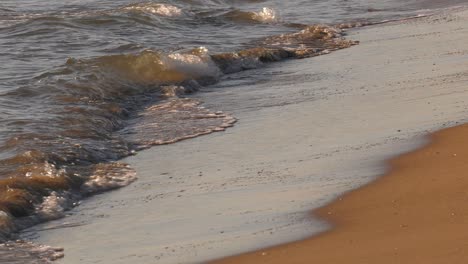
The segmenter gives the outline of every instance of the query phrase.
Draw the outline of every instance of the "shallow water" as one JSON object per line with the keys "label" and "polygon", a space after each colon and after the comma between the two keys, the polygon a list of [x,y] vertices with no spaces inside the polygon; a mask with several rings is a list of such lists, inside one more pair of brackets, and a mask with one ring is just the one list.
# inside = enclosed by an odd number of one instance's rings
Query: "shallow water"
{"label": "shallow water", "polygon": [[[228,114],[204,108],[199,102],[185,95],[196,92],[200,87],[215,83],[230,73],[261,67],[265,63],[291,58],[315,56],[356,44],[343,38],[342,30],[332,25],[376,22],[432,12],[427,9],[444,7],[464,1],[360,1],[256,1],[190,0],[151,2],[93,0],[81,1],[7,1],[0,2],[0,60],[5,63],[0,64],[0,170],[2,179],[0,185],[1,233],[4,239],[10,238],[11,233],[36,223],[64,216],[64,211],[76,205],[79,199],[93,194],[127,185],[137,178],[133,169],[116,161],[149,146],[165,144],[225,129],[237,120]],[[311,26],[325,23],[329,26]],[[38,254],[32,254],[34,260]]]}

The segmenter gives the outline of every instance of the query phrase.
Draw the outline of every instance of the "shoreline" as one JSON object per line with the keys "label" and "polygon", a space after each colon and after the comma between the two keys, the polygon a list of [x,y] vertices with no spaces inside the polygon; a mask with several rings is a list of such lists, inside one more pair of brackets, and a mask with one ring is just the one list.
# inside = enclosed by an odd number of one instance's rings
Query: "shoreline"
{"label": "shoreline", "polygon": [[430,144],[390,160],[391,170],[371,183],[344,195],[327,205],[314,211],[313,215],[325,220],[333,225],[331,229],[307,239],[215,261],[211,263],[290,263],[309,263],[313,260],[322,263],[466,263],[468,259],[468,250],[467,235],[463,232],[468,216],[468,179],[465,174],[468,169],[466,158],[468,154],[468,124],[447,128],[430,135]]}
{"label": "shoreline", "polygon": [[[61,263],[127,263],[131,260],[141,263],[196,263],[301,239],[326,229],[326,224],[310,216],[310,210],[322,206],[340,194],[367,183],[383,172],[382,161],[414,148],[423,135],[466,119],[467,110],[464,106],[466,64],[456,55],[447,54],[453,51],[464,52],[464,42],[455,41],[465,36],[458,28],[464,23],[456,20],[459,15],[449,16],[440,15],[426,18],[365,28],[350,32],[349,38],[361,40],[361,45],[309,60],[291,61],[243,73],[259,80],[244,84],[228,80],[197,94],[197,99],[209,98],[205,107],[231,113],[241,121],[228,131],[147,150],[128,160],[136,169],[141,179],[128,187],[91,198],[72,211],[69,217],[34,228],[28,233],[37,243],[63,246],[66,254]],[[232,86],[236,84],[236,91],[224,88]]]}
{"label": "shoreline", "polygon": [[[310,217],[321,219],[331,225],[328,229],[305,239],[210,261],[219,264],[242,263],[314,263],[329,264],[346,263],[352,264],[375,263],[468,263],[468,235],[463,234],[468,218],[468,178],[465,174],[468,169],[466,158],[468,154],[468,123],[460,124],[442,129],[424,136],[428,142],[413,150],[390,159],[385,162],[391,169],[367,184],[343,194],[324,206],[313,210]],[[468,14],[464,7],[461,11],[454,11],[451,19],[442,16],[442,20],[450,22],[460,20],[468,20]],[[468,60],[467,51],[454,52]],[[456,28],[466,32],[467,26]]]}

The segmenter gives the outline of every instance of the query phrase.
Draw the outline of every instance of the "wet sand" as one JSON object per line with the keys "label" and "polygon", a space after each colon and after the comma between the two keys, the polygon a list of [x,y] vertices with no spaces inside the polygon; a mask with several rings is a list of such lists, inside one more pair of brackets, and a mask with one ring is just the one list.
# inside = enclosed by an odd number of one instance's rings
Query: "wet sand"
{"label": "wet sand", "polygon": [[[327,229],[329,224],[310,215],[311,210],[322,206],[343,193],[363,185],[385,172],[387,166],[383,161],[424,144],[423,136],[436,130],[466,121],[468,116],[467,71],[467,11],[350,31],[349,38],[362,41],[360,45],[316,58],[280,63],[265,68],[237,74],[195,95],[200,98],[209,97],[207,107],[231,113],[240,120],[234,127],[226,131],[148,150],[126,160],[137,170],[139,180],[124,189],[90,198],[72,211],[68,217],[41,225],[25,232],[24,236],[37,242],[66,248],[63,263],[196,263],[302,239]],[[409,230],[411,223],[398,223],[404,231]],[[303,254],[299,260],[309,261]],[[338,228],[341,222],[333,222]],[[334,217],[338,212],[330,211]],[[258,254],[254,252],[252,262]]]}
{"label": "wet sand", "polygon": [[[420,149],[390,160],[391,170],[382,177],[366,186],[342,196],[330,204],[313,212],[314,217],[319,217],[333,224],[333,228],[309,239],[270,248],[221,260],[213,263],[335,263],[384,263],[468,263],[468,235],[467,231],[468,211],[468,125],[461,125],[439,131],[430,136],[430,144]],[[441,19],[449,25],[459,24],[456,30],[463,33],[458,36],[457,41],[468,41],[467,27],[466,25],[468,14],[464,12],[447,19]],[[464,63],[468,64],[467,50],[453,51]],[[468,70],[462,74],[468,89]],[[439,24],[440,20],[429,19],[430,24]],[[434,33],[434,37],[439,37],[439,33]]]}
{"label": "wet sand", "polygon": [[432,135],[430,144],[421,149],[391,160],[392,171],[371,184],[343,196],[333,203],[314,212],[314,215],[335,224],[333,229],[313,238],[223,260],[214,263],[381,263],[468,263],[468,235],[467,231],[468,211],[468,135],[468,124],[443,130]]}

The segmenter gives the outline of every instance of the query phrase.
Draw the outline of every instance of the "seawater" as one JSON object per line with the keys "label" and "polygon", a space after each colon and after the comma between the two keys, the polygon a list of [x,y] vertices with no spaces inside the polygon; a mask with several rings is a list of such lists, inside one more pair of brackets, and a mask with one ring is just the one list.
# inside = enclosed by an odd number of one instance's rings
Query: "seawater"
{"label": "seawater", "polygon": [[78,201],[90,195],[125,186],[136,180],[138,176],[133,169],[119,160],[151,146],[166,144],[226,129],[236,122],[236,117],[213,109],[207,109],[198,101],[189,96],[203,87],[218,82],[224,75],[261,67],[266,63],[298,58],[313,57],[358,44],[344,37],[347,28],[430,13],[432,8],[445,7],[463,1],[359,1],[263,1],[245,0],[113,1],[103,0],[71,1],[5,0],[0,3],[0,92],[0,236],[5,243],[0,248],[0,260],[9,263],[39,263],[62,257],[61,250],[32,244],[26,241],[14,241],[15,233],[34,224],[64,216],[66,210],[78,205]]}

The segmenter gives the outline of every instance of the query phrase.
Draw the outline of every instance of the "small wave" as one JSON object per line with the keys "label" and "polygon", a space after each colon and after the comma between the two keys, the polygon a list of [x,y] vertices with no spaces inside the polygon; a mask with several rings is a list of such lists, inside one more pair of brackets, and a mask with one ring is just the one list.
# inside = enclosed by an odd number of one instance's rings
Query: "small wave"
{"label": "small wave", "polygon": [[0,13],[0,28],[5,28],[13,26],[19,24],[42,17],[42,14],[38,13],[28,13],[30,14],[17,13],[9,10],[5,10],[5,13]]}
{"label": "small wave", "polygon": [[[223,131],[227,128],[232,126],[236,122],[235,118],[222,112],[214,112],[201,106],[201,102],[193,99],[186,99],[174,98],[147,108],[143,111],[135,118],[129,121],[125,128],[118,132],[141,149],[147,148],[156,145],[161,145],[173,143],[178,141],[195,137],[219,131]],[[172,89],[179,90],[185,88],[179,87],[171,87]]]}
{"label": "small wave", "polygon": [[[137,54],[119,55],[106,56],[98,58],[94,61],[86,62],[81,61],[77,63],[84,63],[91,67],[98,67],[103,71],[111,71],[114,76],[129,81],[147,84],[169,84],[178,83],[192,79],[211,79],[216,80],[220,74],[219,70],[208,55],[208,49],[201,47],[190,50],[168,53],[147,50]],[[69,60],[68,64],[76,63],[76,60]]]}
{"label": "small wave", "polygon": [[334,27],[341,29],[345,29],[356,28],[375,25],[384,24],[392,22],[398,22],[405,21],[427,17],[431,16],[435,13],[424,13],[406,17],[402,18],[391,19],[376,21],[357,21],[345,23],[338,24]]}
{"label": "small wave", "polygon": [[[35,12],[25,13],[11,12],[7,10],[3,11],[0,10],[0,28],[12,27],[12,29],[20,31],[25,35],[37,28],[42,28],[47,29],[51,32],[55,32],[62,27],[67,28],[80,28],[84,26],[94,26],[105,27],[111,25],[125,24],[130,21],[153,26],[164,23],[157,18],[162,17],[179,17],[189,13],[176,6],[160,3],[139,3],[122,7],[118,7],[111,9],[106,9],[72,10],[57,12],[52,11],[33,13]],[[143,19],[139,14],[153,15],[153,19]],[[22,27],[16,28],[11,26],[22,25]],[[56,27],[49,28],[52,24]]]}
{"label": "small wave", "polygon": [[338,28],[322,25],[313,25],[306,28],[296,33],[278,35],[266,38],[258,42],[258,47],[248,49],[237,52],[226,53],[213,55],[212,58],[224,73],[231,73],[259,67],[264,63],[278,61],[290,58],[302,58],[321,55],[339,49],[347,48],[359,42],[347,40],[342,37],[342,31]]}
{"label": "small wave", "polygon": [[141,3],[137,4],[134,4],[123,8],[124,10],[142,12],[147,13],[154,14],[167,17],[174,17],[183,15],[183,10],[178,7],[172,5],[159,3]]}
{"label": "small wave", "polygon": [[223,15],[226,18],[237,22],[248,23],[270,23],[277,22],[278,18],[276,12],[272,9],[267,7],[263,7],[261,11],[255,12],[249,11],[245,11],[237,10],[231,11]]}

